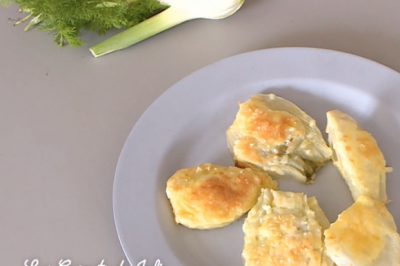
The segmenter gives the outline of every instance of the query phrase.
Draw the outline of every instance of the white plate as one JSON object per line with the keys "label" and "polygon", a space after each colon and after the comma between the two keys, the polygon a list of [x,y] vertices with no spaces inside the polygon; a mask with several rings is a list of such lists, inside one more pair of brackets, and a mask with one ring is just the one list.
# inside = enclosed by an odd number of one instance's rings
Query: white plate
{"label": "white plate", "polygon": [[[324,132],[326,123],[325,111],[336,108],[352,115],[364,128],[373,134],[386,157],[388,164],[394,167],[394,173],[388,175],[387,185],[389,198],[396,202],[388,206],[400,228],[400,180],[398,176],[400,152],[400,74],[375,62],[352,55],[334,51],[308,48],[278,48],[257,51],[234,56],[210,65],[188,76],[170,88],[149,107],[132,130],[123,148],[116,171],[113,200],[115,223],[122,247],[131,265],[136,265],[146,258],[146,265],[155,265],[157,258],[165,266],[204,266],[208,265],[243,266],[241,254],[243,244],[242,219],[224,228],[206,231],[192,230],[174,224],[171,208],[165,194],[166,181],[176,170],[206,162],[223,165],[233,165],[232,160],[226,145],[225,131],[232,122],[238,109],[237,101],[246,101],[252,94],[270,92],[290,100],[315,118],[320,129]],[[281,190],[302,191],[316,198],[332,223],[338,214],[352,203],[350,191],[331,163],[317,172],[315,183],[311,185],[304,185],[288,179],[279,181]]]}

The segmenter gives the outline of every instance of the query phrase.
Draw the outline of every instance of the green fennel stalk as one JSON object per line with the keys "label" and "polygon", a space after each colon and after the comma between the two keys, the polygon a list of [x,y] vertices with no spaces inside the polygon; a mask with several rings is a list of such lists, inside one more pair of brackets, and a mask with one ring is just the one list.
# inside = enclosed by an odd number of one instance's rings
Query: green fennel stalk
{"label": "green fennel stalk", "polygon": [[118,34],[94,46],[90,47],[93,56],[98,57],[119,50],[126,48],[143,40],[177,25],[185,21],[199,18],[212,19],[220,19],[225,18],[235,13],[242,5],[245,0],[162,0],[169,8],[137,25]]}

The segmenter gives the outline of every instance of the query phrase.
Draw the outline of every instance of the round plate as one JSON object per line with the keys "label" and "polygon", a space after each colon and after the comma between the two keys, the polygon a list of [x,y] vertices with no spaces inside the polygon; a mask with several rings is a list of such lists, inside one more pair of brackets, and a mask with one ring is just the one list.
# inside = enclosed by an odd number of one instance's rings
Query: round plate
{"label": "round plate", "polygon": [[[310,48],[275,48],[245,53],[222,60],[199,70],[181,80],[159,97],[146,111],[133,128],[122,150],[116,171],[113,194],[114,217],[121,245],[131,265],[138,265],[142,260],[147,260],[146,266],[158,264],[178,266],[187,265],[194,266],[215,265],[242,266],[243,234],[242,230],[243,218],[221,229],[207,230],[192,230],[175,224],[171,207],[165,193],[167,179],[179,169],[207,162],[226,166],[234,164],[226,144],[225,131],[233,121],[238,110],[238,101],[243,102],[255,93],[273,93],[293,102],[315,119],[321,131],[325,131],[327,110],[338,109],[352,116],[375,137],[386,158],[388,165],[394,167],[394,173],[388,174],[387,185],[389,199],[396,201],[387,206],[400,227],[400,193],[396,193],[400,186],[400,179],[396,176],[400,149],[400,110],[399,103],[400,74],[382,65],[360,57],[335,51]],[[314,184],[306,185],[287,179],[279,179],[279,189],[305,193],[310,196],[316,196],[320,205],[331,222],[335,222],[337,215],[353,203],[350,191],[334,166],[330,162],[317,172]]]}

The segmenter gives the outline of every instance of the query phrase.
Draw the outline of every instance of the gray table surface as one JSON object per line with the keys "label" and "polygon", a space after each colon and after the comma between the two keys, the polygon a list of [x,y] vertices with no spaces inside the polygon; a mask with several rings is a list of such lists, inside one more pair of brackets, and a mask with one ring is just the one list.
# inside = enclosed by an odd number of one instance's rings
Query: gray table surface
{"label": "gray table surface", "polygon": [[[26,260],[38,259],[41,265],[58,265],[60,260],[71,260],[73,266],[99,265],[103,259],[107,266],[119,265],[125,259],[114,227],[112,204],[112,188],[116,164],[125,139],[140,116],[153,101],[173,84],[198,69],[218,60],[241,53],[266,48],[295,46],[324,48],[348,52],[371,59],[400,71],[400,1],[394,0],[338,0],[334,1],[318,0],[247,0],[241,10],[231,17],[220,21],[196,20],[185,23],[125,50],[95,59],[90,53],[87,46],[78,48],[58,48],[47,33],[34,30],[24,33],[22,27],[13,27],[7,19],[21,17],[16,7],[0,8],[0,178],[0,266],[22,266]],[[105,38],[86,32],[84,39],[90,46]]]}

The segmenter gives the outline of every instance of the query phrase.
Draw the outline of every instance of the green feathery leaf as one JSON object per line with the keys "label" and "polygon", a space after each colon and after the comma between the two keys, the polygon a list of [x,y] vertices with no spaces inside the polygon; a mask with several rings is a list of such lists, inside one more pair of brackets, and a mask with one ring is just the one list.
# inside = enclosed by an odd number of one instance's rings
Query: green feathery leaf
{"label": "green feathery leaf", "polygon": [[[161,4],[156,0],[137,0],[133,1],[123,0],[0,0],[0,4],[7,7],[12,2],[19,6],[22,11],[28,13],[31,20],[25,28],[27,30],[36,24],[40,30],[47,31],[53,34],[54,41],[60,46],[67,44],[73,47],[86,44],[80,39],[81,29],[95,31],[102,35],[108,30],[112,28],[119,29],[125,27],[131,27],[145,20],[159,12],[167,8],[167,6]],[[18,20],[18,25],[28,19]]]}
{"label": "green feathery leaf", "polygon": [[0,5],[4,5],[2,6],[7,7],[10,5],[11,0],[0,0]]}

